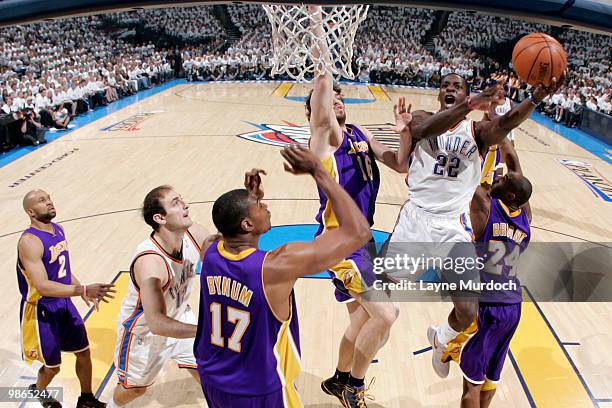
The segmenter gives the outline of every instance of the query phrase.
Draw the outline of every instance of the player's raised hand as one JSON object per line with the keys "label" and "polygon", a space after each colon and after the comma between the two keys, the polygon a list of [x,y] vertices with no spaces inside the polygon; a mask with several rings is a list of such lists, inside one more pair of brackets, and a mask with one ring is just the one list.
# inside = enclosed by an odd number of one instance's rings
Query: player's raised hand
{"label": "player's raised hand", "polygon": [[262,187],[262,183],[261,174],[267,175],[266,170],[254,168],[250,171],[245,173],[245,178],[244,183],[245,187],[251,196],[255,197],[258,201],[264,198],[264,192]]}
{"label": "player's raised hand", "polygon": [[559,78],[552,77],[551,84],[546,88],[543,84],[539,84],[535,86],[532,94],[532,98],[533,102],[538,103],[542,101],[546,96],[551,95],[557,92],[560,87],[564,84],[567,76],[567,71],[564,71]]}
{"label": "player's raised hand", "polygon": [[395,125],[392,129],[397,133],[401,133],[410,129],[410,123],[412,122],[411,105],[410,103],[406,108],[406,102],[405,97],[402,96],[398,98],[398,101],[394,105],[394,109]]}
{"label": "player's raised hand", "polygon": [[473,96],[468,96],[468,105],[469,109],[474,110],[482,110],[487,111],[490,105],[494,99],[498,98],[501,91],[500,85],[495,85],[487,88],[480,93]]}
{"label": "player's raised hand", "polygon": [[94,283],[89,285],[85,286],[84,290],[83,297],[93,302],[97,311],[98,309],[98,302],[101,301],[108,303],[110,299],[114,299],[113,293],[116,293],[116,290],[114,289],[115,285],[113,284]]}
{"label": "player's raised hand", "polygon": [[290,146],[281,150],[281,154],[286,161],[283,165],[285,170],[293,174],[314,174],[314,172],[322,167],[321,161],[308,149],[298,146]]}

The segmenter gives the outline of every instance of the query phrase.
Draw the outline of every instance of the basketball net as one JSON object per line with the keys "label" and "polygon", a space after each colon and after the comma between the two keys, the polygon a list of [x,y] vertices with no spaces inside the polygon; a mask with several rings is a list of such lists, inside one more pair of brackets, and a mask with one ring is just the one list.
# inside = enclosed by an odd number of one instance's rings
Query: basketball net
{"label": "basketball net", "polygon": [[272,64],[272,75],[285,74],[299,82],[307,81],[306,77],[317,76],[329,73],[336,78],[354,79],[355,75],[352,71],[353,45],[358,26],[366,17],[369,6],[365,5],[316,7],[304,5],[284,5],[270,4],[263,6],[272,26],[273,53]]}

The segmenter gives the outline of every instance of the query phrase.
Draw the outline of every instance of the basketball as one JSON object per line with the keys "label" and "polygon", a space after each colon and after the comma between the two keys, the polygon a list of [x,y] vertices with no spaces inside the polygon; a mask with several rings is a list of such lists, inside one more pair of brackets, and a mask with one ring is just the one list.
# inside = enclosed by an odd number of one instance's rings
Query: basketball
{"label": "basketball", "polygon": [[521,38],[516,44],[513,50],[512,57],[512,62],[514,69],[520,78],[529,84],[533,86],[540,83],[546,86],[550,85],[553,77],[558,79],[565,70],[567,65],[567,56],[562,46],[556,39],[549,35],[542,33],[531,33]]}

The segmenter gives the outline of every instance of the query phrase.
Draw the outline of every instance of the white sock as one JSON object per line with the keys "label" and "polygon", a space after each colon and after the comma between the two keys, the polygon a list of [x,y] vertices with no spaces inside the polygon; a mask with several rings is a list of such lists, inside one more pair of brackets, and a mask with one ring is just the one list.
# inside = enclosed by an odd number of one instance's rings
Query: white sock
{"label": "white sock", "polygon": [[447,321],[438,327],[437,332],[437,341],[441,344],[446,345],[461,333],[456,331],[449,326]]}
{"label": "white sock", "polygon": [[106,407],[109,408],[120,408],[121,406],[117,404],[114,400],[114,398],[111,398],[107,403]]}

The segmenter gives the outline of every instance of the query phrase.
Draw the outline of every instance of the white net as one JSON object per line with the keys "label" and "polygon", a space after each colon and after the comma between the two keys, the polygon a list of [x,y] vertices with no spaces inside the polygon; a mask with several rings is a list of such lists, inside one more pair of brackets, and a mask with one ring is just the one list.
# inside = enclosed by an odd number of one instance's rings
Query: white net
{"label": "white net", "polygon": [[351,67],[353,52],[353,44],[358,26],[366,17],[369,6],[365,5],[343,6],[331,6],[325,7],[301,5],[271,5],[263,5],[272,26],[272,38],[273,42],[272,75],[285,73],[298,82],[303,82],[314,76],[329,72],[336,78],[344,77],[351,80],[355,77]]}

